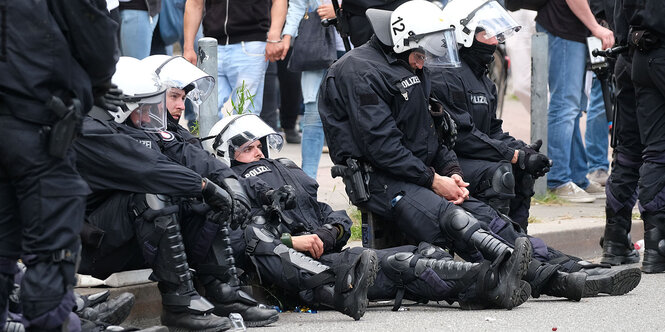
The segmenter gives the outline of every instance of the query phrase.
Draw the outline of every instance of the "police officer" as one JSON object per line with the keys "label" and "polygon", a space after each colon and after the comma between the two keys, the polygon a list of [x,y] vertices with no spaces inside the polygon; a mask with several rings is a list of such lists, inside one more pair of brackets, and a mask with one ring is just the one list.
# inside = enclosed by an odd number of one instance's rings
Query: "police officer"
{"label": "police officer", "polygon": [[[625,52],[618,55],[614,68],[614,74],[616,85],[616,120],[613,124],[613,141],[617,141],[613,149],[612,171],[608,179],[606,187],[606,225],[602,241],[603,255],[601,262],[613,265],[630,264],[639,262],[640,256],[633,244],[629,235],[632,224],[632,210],[637,200],[637,192],[639,176],[639,170],[642,165],[642,157],[641,152],[645,149],[640,139],[639,123],[637,119],[635,92],[633,85],[631,71],[634,48],[629,52]],[[606,9],[606,16],[614,14],[614,20],[608,20],[619,45],[628,45],[629,28],[621,2],[617,2],[616,7],[612,6],[613,10],[608,14]]]}
{"label": "police officer", "polygon": [[[249,325],[266,325],[278,319],[277,311],[259,308],[250,296],[239,291],[238,285],[226,283],[225,274],[236,275],[232,260],[227,260],[218,244],[224,242],[221,237],[230,217],[241,222],[244,215],[240,200],[229,196],[235,175],[229,168],[218,162],[215,167],[199,169],[207,178],[165,156],[159,148],[167,146],[176,150],[178,144],[187,145],[191,144],[176,141],[174,135],[163,130],[166,122],[166,111],[163,105],[165,88],[161,87],[154,72],[147,71],[138,60],[122,57],[114,80],[123,90],[120,104],[122,108],[112,113],[96,110],[84,121],[84,135],[75,145],[79,158],[78,167],[94,191],[89,198],[89,234],[83,237],[88,246],[84,248],[82,271],[97,276],[104,277],[120,270],[149,266],[153,268],[153,277],[158,280],[163,302],[162,324],[189,330],[221,330],[230,328],[229,319],[217,317],[210,312],[226,316],[230,312],[240,312]],[[189,270],[190,263],[194,266],[211,302],[199,296],[193,286],[192,276]],[[197,199],[182,199],[178,197],[202,197],[207,204],[203,204]],[[181,232],[178,213],[185,222]],[[132,125],[118,124],[114,120],[121,122],[129,121]],[[208,154],[203,150],[197,157],[204,157]],[[222,189],[214,183],[219,183],[227,189]],[[196,157],[188,153],[182,155]]]}
{"label": "police officer", "polygon": [[665,94],[665,64],[662,60],[665,55],[665,23],[662,19],[665,9],[659,1],[644,0],[637,3],[624,1],[621,4],[630,28],[629,42],[636,50],[633,56],[632,67],[632,78],[635,90],[637,120],[641,141],[644,145],[642,152],[643,163],[640,167],[639,173],[638,196],[641,208],[645,231],[645,253],[641,269],[646,273],[657,273],[665,271],[665,206],[663,199],[665,192],[665,124]]}
{"label": "police officer", "polygon": [[202,148],[201,141],[198,137],[192,135],[190,131],[182,126],[178,123],[185,110],[185,103],[187,99],[193,104],[198,106],[211,94],[214,89],[214,78],[190,63],[182,57],[173,57],[165,55],[152,55],[140,61],[150,69],[155,71],[162,82],[168,86],[165,105],[168,111],[167,118],[167,130],[181,136],[183,140]]}
{"label": "police officer", "polygon": [[[472,198],[465,199],[468,194],[454,152],[440,141],[428,104],[430,82],[428,65],[457,65],[456,48],[445,48],[453,43],[443,43],[445,34],[454,34],[439,10],[423,1],[412,1],[391,12],[369,9],[367,13],[376,33],[368,43],[350,52],[331,67],[321,88],[320,110],[333,161],[339,165],[345,165],[349,159],[358,159],[362,166],[369,197],[358,197],[359,190],[345,187],[353,203],[396,224],[404,233],[417,241],[423,241],[450,248],[466,260],[477,261],[482,257],[493,258],[509,248],[495,237],[493,232],[509,243],[523,236],[486,204]],[[579,300],[584,296],[606,293],[625,293],[637,285],[639,278],[632,277],[629,286],[616,288],[614,284],[601,282],[613,278],[604,270],[595,270],[600,276],[587,280],[587,274],[578,272],[581,268],[577,261],[546,246],[542,240],[530,238],[534,245],[535,260],[530,264],[526,279],[530,282],[533,296],[543,294]],[[433,16],[430,21],[419,14],[425,12]],[[570,266],[558,265],[558,260],[570,262]],[[439,118],[441,111],[432,112]]]}
{"label": "police officer", "polygon": [[496,1],[458,1],[450,2],[444,9],[444,15],[455,23],[456,39],[460,47],[461,68],[432,69],[432,94],[438,99],[446,103],[447,108],[457,126],[457,138],[454,149],[465,177],[470,181],[469,192],[474,197],[488,204],[517,223],[526,232],[527,228],[530,203],[535,178],[548,172],[551,161],[538,151],[541,142],[530,146],[504,132],[501,127],[502,121],[496,118],[496,85],[487,77],[488,65],[493,61],[497,43],[521,28]]}
{"label": "police officer", "polygon": [[[530,259],[530,247],[525,239],[518,241],[516,253],[509,259],[502,258],[495,264],[485,261],[478,263],[453,262],[452,257],[437,247],[424,243],[419,246],[405,246],[380,250],[357,248],[342,250],[349,238],[352,221],[344,211],[335,211],[327,204],[317,201],[318,184],[291,161],[284,158],[274,159],[266,158],[271,148],[281,149],[282,138],[256,115],[236,115],[222,120],[210,131],[216,138],[209,150],[230,161],[234,171],[247,180],[249,194],[255,203],[254,214],[265,214],[269,221],[258,220],[249,225],[245,232],[246,252],[251,257],[263,279],[275,284],[288,294],[299,293],[301,301],[316,302],[334,308],[356,319],[363,315],[364,307],[358,307],[358,301],[396,299],[395,308],[400,306],[402,298],[423,301],[434,300],[459,301],[462,307],[469,308],[497,307],[509,309],[526,301],[530,290],[529,284],[520,280]],[[340,285],[331,286],[322,280],[331,270],[337,271],[368,255],[379,264],[375,283],[364,290],[367,294],[345,294],[341,302],[348,303],[343,309],[330,302],[334,297],[328,293]],[[259,203],[266,204],[271,200],[263,196],[268,191],[250,182],[260,178],[273,192],[271,199],[294,205],[291,209],[274,211],[271,207],[266,215]],[[270,219],[274,213],[282,216],[281,220]],[[361,288],[354,284],[352,292],[359,292]]]}
{"label": "police officer", "polygon": [[0,149],[0,267],[0,323],[5,321],[8,295],[13,286],[13,275],[17,272],[16,261],[20,256],[28,268],[22,283],[21,299],[25,319],[30,323],[28,330],[41,331],[57,331],[70,324],[74,328],[79,322],[71,312],[75,304],[72,290],[80,247],[78,235],[83,220],[85,196],[90,190],[74,168],[74,155],[68,147],[77,134],[81,116],[89,110],[95,98],[103,95],[109,84],[117,57],[115,35],[117,26],[108,15],[105,2],[96,0],[54,1],[14,1],[2,0],[0,5],[3,9],[3,23],[0,27],[0,70],[4,78],[0,84],[0,128],[4,136]]}

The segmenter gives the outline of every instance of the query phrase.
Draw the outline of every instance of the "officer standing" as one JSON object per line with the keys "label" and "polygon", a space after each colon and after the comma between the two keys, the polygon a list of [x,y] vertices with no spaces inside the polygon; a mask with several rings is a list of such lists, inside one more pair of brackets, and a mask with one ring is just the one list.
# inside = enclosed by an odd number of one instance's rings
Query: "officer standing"
{"label": "officer standing", "polygon": [[[494,263],[486,260],[476,263],[454,262],[449,254],[437,247],[423,242],[418,246],[403,246],[378,250],[357,247],[343,250],[351,234],[352,221],[344,211],[334,211],[329,205],[317,200],[318,184],[293,162],[285,158],[269,159],[270,148],[281,150],[282,138],[257,116],[249,114],[232,116],[221,120],[211,129],[216,141],[209,150],[229,161],[234,171],[245,180],[248,193],[254,203],[252,214],[263,215],[269,220],[256,219],[245,230],[246,253],[250,256],[262,278],[282,289],[285,294],[299,294],[298,300],[330,307],[357,319],[364,314],[364,300],[395,300],[394,310],[398,309],[403,298],[424,301],[458,301],[463,308],[499,308],[510,309],[526,301],[530,293],[530,286],[521,279],[531,258],[531,248],[526,238],[516,241],[516,252],[508,259],[502,256]],[[363,270],[363,277],[358,279],[349,292],[342,291],[338,301],[337,289],[344,286],[330,280],[346,280],[338,275],[354,265],[355,274]],[[261,207],[272,202],[283,202],[287,210]],[[259,178],[273,193],[265,198],[266,189],[255,183]],[[376,266],[370,266],[363,261],[367,258],[379,265],[374,278]],[[362,283],[368,278],[375,279],[374,284]]]}
{"label": "officer standing", "polygon": [[641,269],[646,273],[654,273],[665,272],[665,115],[665,23],[662,19],[665,15],[665,9],[660,1],[644,0],[636,2],[622,1],[622,7],[630,27],[629,41],[636,50],[633,56],[632,75],[637,103],[636,113],[641,141],[644,145],[642,152],[643,163],[639,172],[638,196],[644,221],[645,237],[645,253]]}
{"label": "officer standing", "polygon": [[72,288],[75,283],[76,262],[80,251],[79,233],[83,220],[86,194],[90,191],[74,167],[74,155],[69,147],[78,132],[81,117],[91,108],[94,99],[104,94],[109,85],[117,57],[115,36],[118,25],[109,17],[105,1],[98,0],[48,1],[19,1],[1,0],[3,23],[0,27],[0,71],[4,74],[0,85],[0,130],[5,134],[0,149],[0,321],[5,322],[8,295],[12,288],[17,259],[21,258],[27,269],[21,285],[21,301],[25,318],[29,323],[28,330],[43,331],[59,331],[66,325],[76,326],[79,322],[71,312],[75,304]]}
{"label": "officer standing", "polygon": [[444,15],[455,23],[456,40],[460,48],[461,68],[432,69],[432,94],[444,103],[457,126],[457,138],[454,149],[465,178],[470,181],[469,191],[472,196],[488,204],[517,223],[526,232],[528,224],[530,201],[533,194],[534,178],[548,173],[551,161],[538,151],[540,143],[529,146],[522,141],[515,138],[502,130],[502,120],[496,118],[497,92],[495,84],[487,76],[489,64],[494,60],[494,55],[499,39],[502,41],[520,28],[508,13],[495,1],[487,2],[480,0],[471,1],[453,0],[444,9]]}

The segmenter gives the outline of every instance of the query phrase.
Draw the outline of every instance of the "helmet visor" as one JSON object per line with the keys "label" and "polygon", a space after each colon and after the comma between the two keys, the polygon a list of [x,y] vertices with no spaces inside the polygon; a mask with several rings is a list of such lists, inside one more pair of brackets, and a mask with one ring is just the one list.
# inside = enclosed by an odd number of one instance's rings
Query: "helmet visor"
{"label": "helmet visor", "polygon": [[130,119],[134,125],[136,127],[149,132],[158,132],[166,129],[167,120],[165,102],[165,93],[163,92],[154,96],[152,96],[143,98],[135,103],[136,107],[130,115]]}
{"label": "helmet visor", "polygon": [[[212,147],[215,149],[226,141],[230,149],[234,151],[248,146],[257,140],[265,138],[264,145],[264,153],[265,157],[269,157],[269,152],[268,148],[280,151],[283,145],[283,138],[257,116],[252,114],[240,115],[231,120],[220,132],[215,139]],[[233,159],[233,152],[228,156]]]}
{"label": "helmet visor", "polygon": [[490,1],[477,10],[469,25],[473,26],[475,22],[476,26],[485,30],[487,40],[495,36],[499,42],[504,42],[506,38],[513,34],[521,29],[517,22],[513,19],[503,7],[495,1]]}
{"label": "helmet visor", "polygon": [[451,68],[460,66],[460,62],[456,43],[455,34],[453,29],[447,29],[426,35],[420,42],[420,46],[425,53],[425,57],[424,66],[428,67]]}
{"label": "helmet visor", "polygon": [[199,105],[210,95],[214,87],[214,78],[190,63],[184,58],[180,56],[170,58],[158,67],[155,71],[167,86],[174,87],[187,91],[187,96],[194,104]]}

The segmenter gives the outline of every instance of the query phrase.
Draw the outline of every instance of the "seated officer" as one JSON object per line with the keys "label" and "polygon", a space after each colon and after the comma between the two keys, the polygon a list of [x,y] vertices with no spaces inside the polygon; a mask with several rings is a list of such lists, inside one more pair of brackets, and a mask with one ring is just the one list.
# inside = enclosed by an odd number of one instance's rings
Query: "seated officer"
{"label": "seated officer", "polygon": [[[328,205],[317,200],[318,184],[291,161],[283,158],[276,160],[264,157],[269,153],[268,147],[281,148],[282,138],[256,115],[235,115],[222,120],[212,128],[211,134],[215,136],[214,143],[205,145],[220,157],[230,161],[233,170],[245,180],[247,191],[254,204],[252,214],[264,214],[265,218],[256,219],[245,229],[246,252],[256,267],[262,280],[276,285],[291,294],[298,294],[301,300],[309,304],[328,306],[357,319],[363,315],[367,300],[396,299],[396,309],[404,298],[420,301],[459,301],[463,308],[512,308],[526,301],[530,292],[529,284],[520,280],[525,273],[531,254],[531,246],[526,239],[519,240],[512,255],[507,252],[494,262],[484,261],[476,263],[454,262],[451,256],[439,248],[425,243],[418,246],[406,246],[381,250],[358,248],[342,249],[348,242],[352,222],[344,211],[335,211]],[[349,269],[359,277],[351,289],[339,284],[339,273]],[[266,194],[283,205],[266,207],[271,201]],[[335,291],[340,287],[344,288],[338,299]],[[365,276],[357,275],[363,269]],[[365,259],[371,260],[369,267]]]}
{"label": "seated officer", "polygon": [[[496,118],[496,87],[487,75],[489,64],[493,61],[498,39],[503,40],[520,28],[505,10],[496,2],[454,0],[444,8],[444,15],[454,21],[456,38],[460,48],[461,68],[433,68],[432,73],[432,95],[446,104],[446,109],[457,125],[457,138],[454,149],[465,178],[470,180],[469,192],[474,197],[488,204],[517,223],[526,232],[531,197],[534,193],[533,189],[534,179],[548,172],[551,161],[545,156],[539,153],[540,141],[531,146],[511,136],[501,129],[502,121]],[[469,22],[462,20],[471,14]],[[467,22],[464,26],[459,21]]]}
{"label": "seated officer", "polygon": [[[240,312],[249,326],[259,326],[278,320],[277,311],[260,308],[250,296],[240,291],[235,279],[234,262],[227,257],[225,235],[226,224],[242,222],[244,218],[242,194],[233,190],[239,188],[236,175],[218,160],[198,169],[205,177],[164,154],[160,148],[169,148],[171,152],[187,150],[186,157],[197,151],[187,148],[192,144],[175,141],[173,135],[163,130],[166,122],[166,112],[163,106],[164,90],[153,72],[145,71],[138,60],[122,57],[118,63],[113,80],[124,92],[108,99],[115,99],[120,108],[108,113],[96,108],[84,121],[83,136],[73,145],[78,155],[77,167],[94,192],[88,198],[87,231],[82,234],[84,245],[81,272],[103,279],[114,272],[148,266],[153,269],[152,278],[158,281],[163,303],[162,323],[173,328],[192,330],[224,330],[230,327],[229,320],[211,313],[227,316],[231,312]],[[199,295],[194,288],[189,264],[196,268],[198,280],[202,283],[209,301]],[[199,158],[209,154],[199,149]]]}
{"label": "seated officer", "polygon": [[[450,21],[436,6],[425,1],[409,1],[392,12],[372,9],[366,12],[376,34],[368,43],[349,52],[330,67],[321,85],[319,108],[333,163],[344,166],[355,159],[361,166],[362,184],[369,195],[360,198],[348,185],[346,189],[353,203],[394,224],[410,238],[435,244],[452,250],[466,260],[477,261],[483,258],[494,258],[511,248],[513,241],[524,236],[517,231],[492,208],[476,199],[469,197],[455,153],[450,149],[449,138],[438,129],[444,128],[443,111],[430,106],[429,100],[431,84],[429,67],[455,67],[459,62]],[[587,273],[576,273],[583,268],[575,259],[546,246],[541,240],[529,237],[534,245],[534,258],[526,276],[535,297],[541,294],[564,297],[575,300],[599,293],[622,294],[636,287],[640,277],[631,270],[606,272],[587,281]],[[611,282],[624,273],[631,276],[626,284]]]}

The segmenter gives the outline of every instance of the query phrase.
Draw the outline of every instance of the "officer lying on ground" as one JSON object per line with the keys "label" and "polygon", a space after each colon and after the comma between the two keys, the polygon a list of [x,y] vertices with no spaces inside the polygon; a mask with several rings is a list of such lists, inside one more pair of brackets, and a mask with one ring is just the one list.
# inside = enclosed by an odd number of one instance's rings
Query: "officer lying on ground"
{"label": "officer lying on ground", "polygon": [[[122,270],[153,267],[152,278],[158,282],[163,304],[162,323],[175,328],[216,331],[230,328],[229,319],[216,316],[213,312],[226,316],[230,312],[240,312],[248,325],[264,325],[278,320],[277,311],[259,308],[250,296],[240,292],[237,286],[224,283],[225,274],[234,275],[233,262],[225,259],[223,230],[229,221],[242,222],[245,215],[240,200],[234,200],[228,192],[231,188],[222,189],[218,185],[237,178],[229,168],[218,162],[218,167],[205,173],[207,178],[165,156],[160,150],[161,144],[189,144],[175,141],[173,135],[167,132],[155,132],[164,128],[166,112],[163,106],[165,88],[161,86],[154,72],[146,71],[137,59],[122,58],[118,63],[113,80],[124,92],[108,99],[117,103],[120,108],[108,113],[96,108],[84,121],[82,137],[77,140],[74,146],[79,157],[77,167],[94,192],[88,198],[87,232],[82,235],[84,246],[80,271],[101,278]],[[199,295],[194,288],[189,264],[196,268],[198,280],[202,283],[210,302]]]}
{"label": "officer lying on ground", "polygon": [[[283,158],[276,160],[264,157],[269,153],[268,147],[281,148],[282,138],[256,115],[249,114],[227,117],[214,126],[210,134],[216,136],[210,150],[230,162],[237,174],[246,179],[247,191],[254,205],[251,213],[265,216],[255,220],[245,229],[246,252],[250,257],[263,281],[278,286],[288,294],[299,294],[299,300],[311,305],[320,305],[335,309],[356,319],[362,317],[368,300],[396,300],[395,309],[399,307],[403,298],[425,302],[429,300],[454,302],[458,301],[463,308],[501,308],[510,309],[523,303],[529,296],[529,284],[520,280],[526,271],[531,255],[531,246],[526,239],[518,241],[512,254],[505,250],[494,262],[484,260],[477,263],[454,262],[451,256],[438,247],[423,243],[418,246],[406,246],[381,250],[375,250],[358,247],[341,250],[349,240],[352,221],[344,211],[333,211],[330,206],[317,200],[318,184],[291,161]],[[349,268],[356,275],[352,288],[340,283],[339,272]],[[271,201],[265,197],[266,185],[280,206],[273,206],[265,212]]]}
{"label": "officer lying on ground", "polygon": [[[336,165],[345,165],[354,160],[360,165],[362,176],[367,182],[358,184],[366,189],[368,197],[358,197],[348,185],[346,190],[354,204],[396,225],[404,233],[416,241],[423,241],[451,249],[467,261],[478,261],[484,258],[494,259],[505,251],[511,251],[511,244],[522,235],[511,238],[501,237],[507,244],[490,231],[489,224],[494,224],[500,229],[510,226],[489,206],[469,196],[456,156],[445,143],[451,145],[451,139],[436,132],[442,125],[443,112],[430,111],[429,99],[430,93],[429,67],[459,65],[453,31],[447,17],[434,4],[416,0],[403,4],[393,12],[371,9],[366,12],[376,34],[368,43],[349,52],[330,67],[321,87],[319,108],[330,150],[330,157]],[[525,279],[530,282],[533,295],[544,294],[578,300],[584,295],[597,294],[597,281],[591,280],[585,292],[587,274],[578,272],[567,274],[565,266],[542,263],[533,259]],[[533,238],[535,257],[542,261],[550,261],[549,253],[553,251],[541,241]],[[613,276],[605,276],[603,285],[611,286],[609,292],[614,290]],[[624,292],[636,286],[635,282],[628,286],[619,288]],[[576,262],[568,271],[580,269]]]}

